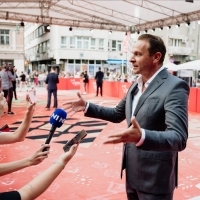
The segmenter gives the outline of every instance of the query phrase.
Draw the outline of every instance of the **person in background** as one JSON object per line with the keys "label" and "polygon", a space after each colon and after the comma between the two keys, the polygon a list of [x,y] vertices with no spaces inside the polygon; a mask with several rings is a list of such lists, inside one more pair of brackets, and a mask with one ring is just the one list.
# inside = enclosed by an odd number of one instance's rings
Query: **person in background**
{"label": "person in background", "polygon": [[8,108],[8,114],[11,115],[16,114],[10,109],[12,109],[12,105],[13,93],[13,86],[12,81],[16,79],[15,78],[12,74],[10,70],[9,71],[10,67],[7,65],[5,65],[3,70],[1,71],[2,87],[3,88],[1,88],[4,94],[5,99],[7,100]]}
{"label": "person in background", "polygon": [[17,73],[17,69],[15,69],[15,66],[12,66],[10,69],[11,72],[14,77],[14,80],[12,81],[13,87],[13,91],[15,99],[15,100],[19,100],[17,99],[16,86],[16,81],[18,77],[16,71]]}
{"label": "person in background", "polygon": [[89,77],[88,76],[87,71],[84,71],[83,75],[82,76],[84,86],[84,90],[83,94],[86,94],[87,93],[86,89],[89,81]]}
{"label": "person in background", "polygon": [[111,144],[124,143],[123,150],[121,177],[124,169],[126,173],[126,191],[128,200],[172,200],[175,187],[178,187],[178,152],[184,150],[186,147],[188,136],[188,100],[190,88],[188,84],[183,80],[168,73],[163,64],[166,52],[166,48],[164,42],[160,37],[149,34],[141,34],[133,47],[132,56],[130,60],[132,64],[134,74],[139,75],[136,80],[130,87],[125,97],[119,102],[117,106],[113,108],[96,105],[90,102],[86,102],[78,92],[78,100],[65,103],[66,109],[74,112],[83,111],[85,116],[110,121],[114,123],[120,123],[126,119],[128,128],[123,130],[108,137],[104,144]]}
{"label": "person in background", "polygon": [[100,88],[100,93],[102,97],[103,92],[102,91],[102,87],[103,83],[104,73],[102,72],[100,67],[99,66],[99,70],[100,71],[96,72],[95,78],[96,82],[96,88],[97,86],[96,91],[96,96],[98,96],[99,90]]}
{"label": "person in background", "polygon": [[57,99],[57,85],[59,82],[58,74],[56,72],[56,68],[54,65],[51,69],[51,71],[47,76],[45,81],[46,85],[46,88],[48,92],[47,103],[46,110],[50,110],[51,100],[52,93],[53,93],[54,99],[54,103],[53,108],[57,108],[58,104]]}
{"label": "person in background", "polygon": [[128,75],[126,73],[124,80],[124,82],[128,82]]}
{"label": "person in background", "polygon": [[39,74],[38,71],[35,71],[34,74],[34,80],[35,86],[38,86],[38,78]]}
{"label": "person in background", "polygon": [[22,91],[22,87],[24,87],[26,92],[27,89],[26,84],[26,76],[22,70],[20,77],[21,81],[20,79],[20,93]]}

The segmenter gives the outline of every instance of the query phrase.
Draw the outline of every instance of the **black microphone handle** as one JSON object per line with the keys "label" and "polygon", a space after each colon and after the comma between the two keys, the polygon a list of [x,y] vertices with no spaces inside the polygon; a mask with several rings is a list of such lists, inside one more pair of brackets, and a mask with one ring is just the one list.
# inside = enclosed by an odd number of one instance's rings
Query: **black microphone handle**
{"label": "black microphone handle", "polygon": [[[48,138],[46,140],[45,144],[49,144],[55,131],[57,127],[53,125],[52,126],[49,133]],[[43,152],[48,150],[50,148],[46,147],[43,149]]]}

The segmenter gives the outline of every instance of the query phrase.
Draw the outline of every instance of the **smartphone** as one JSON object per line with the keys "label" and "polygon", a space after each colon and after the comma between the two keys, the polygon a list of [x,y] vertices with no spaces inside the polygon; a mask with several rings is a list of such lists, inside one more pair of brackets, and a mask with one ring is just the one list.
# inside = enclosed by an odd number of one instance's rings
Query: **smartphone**
{"label": "smartphone", "polygon": [[70,151],[68,150],[72,147],[71,146],[78,143],[82,140],[87,136],[87,132],[84,130],[81,131],[73,138],[64,145],[63,149],[65,152]]}
{"label": "smartphone", "polygon": [[33,91],[29,91],[28,94],[28,100],[32,103],[36,103],[37,99],[35,93],[35,91],[31,90]]}

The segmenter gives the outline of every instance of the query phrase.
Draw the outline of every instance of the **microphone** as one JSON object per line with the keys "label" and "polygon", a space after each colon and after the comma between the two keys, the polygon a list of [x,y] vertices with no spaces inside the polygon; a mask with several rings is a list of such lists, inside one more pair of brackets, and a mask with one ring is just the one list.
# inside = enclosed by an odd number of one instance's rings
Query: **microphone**
{"label": "microphone", "polygon": [[[46,140],[45,144],[49,144],[56,129],[56,128],[60,128],[63,124],[66,119],[67,115],[67,114],[63,109],[57,108],[59,109],[56,109],[53,113],[50,118],[50,124],[52,124],[49,134]],[[49,149],[48,147],[47,147],[43,149],[43,152]]]}

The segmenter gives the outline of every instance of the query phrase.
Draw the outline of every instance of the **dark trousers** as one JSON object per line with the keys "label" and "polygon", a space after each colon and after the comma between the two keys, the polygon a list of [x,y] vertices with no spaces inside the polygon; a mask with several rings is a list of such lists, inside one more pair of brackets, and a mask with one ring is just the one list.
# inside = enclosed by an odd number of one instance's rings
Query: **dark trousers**
{"label": "dark trousers", "polygon": [[100,87],[100,93],[102,97],[102,84],[104,83],[100,82],[96,82],[97,88],[96,92],[96,96],[98,96],[99,90]]}
{"label": "dark trousers", "polygon": [[13,95],[13,88],[9,88],[8,90],[3,90],[4,94],[5,99],[6,98],[8,106],[8,112],[11,112],[12,101]]}
{"label": "dark trousers", "polygon": [[155,194],[147,193],[136,190],[130,186],[128,182],[126,182],[126,186],[127,198],[129,200],[173,200],[173,192],[168,194]]}
{"label": "dark trousers", "polygon": [[16,81],[14,81],[12,82],[13,86],[13,91],[15,99],[17,99],[16,88]]}
{"label": "dark trousers", "polygon": [[51,102],[51,98],[53,92],[54,100],[54,106],[53,107],[57,108],[57,90],[49,90],[48,88],[48,95],[47,108],[50,108]]}

